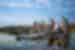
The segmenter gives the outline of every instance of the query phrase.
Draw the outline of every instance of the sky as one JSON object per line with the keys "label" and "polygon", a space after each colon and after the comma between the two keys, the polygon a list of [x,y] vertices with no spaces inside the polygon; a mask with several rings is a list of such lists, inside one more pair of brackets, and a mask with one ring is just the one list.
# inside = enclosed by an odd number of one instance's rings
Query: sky
{"label": "sky", "polygon": [[64,0],[66,1],[62,0],[0,0],[0,26],[3,27],[1,26],[12,25],[22,25],[27,24],[28,25],[32,25],[34,21],[38,21],[38,22],[42,20],[45,20],[47,23],[49,18],[54,18],[58,23],[61,19],[61,16],[66,16],[69,20],[71,22],[75,21],[74,19],[75,19],[74,15],[75,16],[74,12],[75,14],[75,8],[74,4],[75,6],[74,0]]}

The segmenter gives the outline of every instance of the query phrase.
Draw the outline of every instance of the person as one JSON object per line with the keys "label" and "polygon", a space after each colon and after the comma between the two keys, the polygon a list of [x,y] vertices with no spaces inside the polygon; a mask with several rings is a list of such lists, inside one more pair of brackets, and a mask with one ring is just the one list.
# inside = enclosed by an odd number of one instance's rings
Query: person
{"label": "person", "polygon": [[68,22],[64,20],[63,19],[60,25],[60,29],[59,30],[61,34],[60,35],[62,36],[58,36],[58,45],[60,45],[64,47],[65,48],[67,48],[69,45],[69,31],[68,26]]}
{"label": "person", "polygon": [[54,43],[55,42],[57,41],[57,45],[60,46],[64,46],[64,26],[66,29],[65,25],[60,26],[60,24],[56,23],[52,20],[52,23],[50,28],[51,28],[49,39],[49,40],[48,44],[52,46]]}
{"label": "person", "polygon": [[64,46],[64,30],[59,26],[56,33],[56,40],[58,40],[58,46]]}
{"label": "person", "polygon": [[68,20],[63,18],[65,20],[60,21],[62,22],[58,24],[56,24],[53,19],[51,22],[52,22],[50,28],[49,26],[50,30],[49,28],[49,34],[48,45],[51,46],[52,46],[56,39],[57,41],[57,45],[59,46],[63,46],[61,47],[67,48],[69,45],[69,40],[70,36],[68,26]]}
{"label": "person", "polygon": [[55,38],[54,37],[54,33],[55,23],[54,19],[51,19],[51,23],[48,30],[49,35],[48,40],[48,45],[51,46],[53,45]]}

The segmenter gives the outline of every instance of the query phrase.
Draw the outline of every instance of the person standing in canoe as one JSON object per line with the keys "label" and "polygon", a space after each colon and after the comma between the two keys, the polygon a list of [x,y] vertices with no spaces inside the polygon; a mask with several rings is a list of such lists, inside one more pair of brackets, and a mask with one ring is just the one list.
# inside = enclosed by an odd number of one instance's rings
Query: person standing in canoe
{"label": "person standing in canoe", "polygon": [[56,39],[58,42],[58,46],[61,46],[65,48],[68,47],[69,43],[69,37],[68,24],[68,20],[63,16],[61,21],[62,22],[58,24],[58,26],[56,34]]}
{"label": "person standing in canoe", "polygon": [[48,45],[51,46],[53,45],[55,39],[54,36],[54,32],[53,34],[54,31],[55,23],[54,19],[51,19],[51,24],[49,25],[48,34],[49,34],[48,41]]}
{"label": "person standing in canoe", "polygon": [[50,29],[52,31],[49,32],[50,34],[48,42],[49,45],[53,45],[54,42],[57,41],[57,45],[59,46],[63,46],[64,48],[65,39],[64,35],[65,37],[68,31],[67,30],[67,26],[65,22],[66,21],[63,21],[59,24],[55,23],[53,19],[52,22]]}

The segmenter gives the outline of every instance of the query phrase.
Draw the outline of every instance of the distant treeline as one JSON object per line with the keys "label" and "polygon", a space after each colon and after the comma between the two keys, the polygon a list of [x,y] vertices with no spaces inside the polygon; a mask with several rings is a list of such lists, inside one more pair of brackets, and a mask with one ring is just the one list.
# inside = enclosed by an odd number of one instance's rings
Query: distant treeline
{"label": "distant treeline", "polygon": [[[0,28],[0,32],[7,32],[13,34],[18,34],[22,32],[24,32],[28,33],[32,28],[31,26],[26,27],[28,26],[24,27],[26,26],[9,26],[7,27]],[[69,27],[69,31],[74,31],[75,33],[75,24],[69,24],[68,27]]]}

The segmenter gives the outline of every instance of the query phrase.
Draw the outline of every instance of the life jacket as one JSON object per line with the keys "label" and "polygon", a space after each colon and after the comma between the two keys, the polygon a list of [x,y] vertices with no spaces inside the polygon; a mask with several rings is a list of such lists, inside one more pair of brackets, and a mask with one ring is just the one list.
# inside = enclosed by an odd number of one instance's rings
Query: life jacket
{"label": "life jacket", "polygon": [[58,26],[60,25],[56,26],[54,31],[52,32],[51,33],[51,37],[60,37],[58,38],[63,37],[64,37],[64,30],[60,29],[62,28]]}
{"label": "life jacket", "polygon": [[56,32],[61,34],[62,32],[64,35],[64,31],[59,27],[56,31],[58,31]]}

